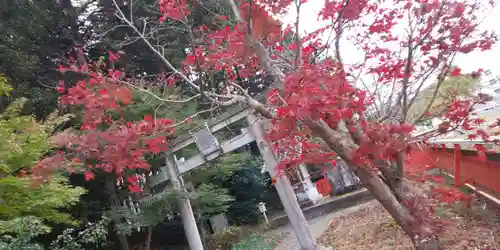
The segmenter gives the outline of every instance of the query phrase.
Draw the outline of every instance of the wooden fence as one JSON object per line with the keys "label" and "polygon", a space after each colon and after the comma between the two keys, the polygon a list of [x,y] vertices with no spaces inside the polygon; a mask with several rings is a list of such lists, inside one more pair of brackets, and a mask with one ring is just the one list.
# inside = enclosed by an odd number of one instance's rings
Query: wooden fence
{"label": "wooden fence", "polygon": [[[410,153],[407,158],[405,169],[409,171],[420,168],[420,170],[429,166],[432,168],[438,168],[454,178],[454,183],[456,187],[466,185],[474,189],[489,199],[494,198],[496,203],[500,198],[500,153],[495,153],[487,152],[486,148],[480,143],[473,143],[475,149],[471,149],[471,145],[464,146],[459,143],[447,143],[414,144]],[[315,182],[318,192],[326,197],[333,189],[325,177]]]}
{"label": "wooden fence", "polygon": [[483,145],[479,143],[475,145],[475,150],[466,149],[462,149],[462,144],[457,143],[451,144],[450,143],[444,144],[434,143],[432,144],[420,144],[414,147],[409,156],[408,164],[425,164],[439,168],[450,175],[454,177],[455,186],[461,186],[467,184],[471,185],[497,198],[500,198],[500,154],[495,152],[489,153]]}

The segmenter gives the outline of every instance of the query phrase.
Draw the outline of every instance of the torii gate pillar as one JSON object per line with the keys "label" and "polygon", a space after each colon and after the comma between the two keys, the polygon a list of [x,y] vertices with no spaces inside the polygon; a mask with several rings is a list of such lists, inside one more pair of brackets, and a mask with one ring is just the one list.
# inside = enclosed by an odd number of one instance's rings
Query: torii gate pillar
{"label": "torii gate pillar", "polygon": [[297,238],[302,250],[317,250],[317,245],[309,228],[307,222],[296,198],[294,191],[288,178],[283,174],[276,177],[275,167],[277,166],[278,160],[272,151],[272,148],[265,139],[263,125],[260,119],[252,113],[247,116],[247,121],[250,127],[250,130],[253,135],[270,174],[276,181],[275,186],[286,213]]}
{"label": "torii gate pillar", "polygon": [[[188,241],[189,246],[191,250],[204,250],[199,231],[197,226],[196,221],[191,205],[189,198],[179,198],[179,205],[181,217],[186,237]],[[177,168],[177,164],[172,154],[169,151],[166,155],[166,165],[173,189],[181,192],[185,191],[182,180],[180,179]]]}

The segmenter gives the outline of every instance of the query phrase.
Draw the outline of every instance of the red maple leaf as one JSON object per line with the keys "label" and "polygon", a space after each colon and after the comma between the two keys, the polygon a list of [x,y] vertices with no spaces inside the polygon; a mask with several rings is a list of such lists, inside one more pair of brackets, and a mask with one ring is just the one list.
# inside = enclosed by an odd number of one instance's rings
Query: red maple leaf
{"label": "red maple leaf", "polygon": [[460,76],[461,74],[461,69],[459,67],[455,67],[452,72],[451,75],[454,76]]}
{"label": "red maple leaf", "polygon": [[93,172],[90,170],[86,171],[84,173],[85,180],[88,181],[94,179],[94,177],[95,177]]}

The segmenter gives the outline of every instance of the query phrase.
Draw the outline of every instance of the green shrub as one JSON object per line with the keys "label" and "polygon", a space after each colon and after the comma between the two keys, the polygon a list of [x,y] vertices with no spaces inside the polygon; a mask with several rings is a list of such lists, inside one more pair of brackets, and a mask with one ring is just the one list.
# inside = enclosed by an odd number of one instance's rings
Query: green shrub
{"label": "green shrub", "polygon": [[217,234],[213,235],[206,239],[205,246],[206,250],[227,250],[231,249],[235,245],[246,237],[245,231],[240,227],[231,226],[222,232]]}

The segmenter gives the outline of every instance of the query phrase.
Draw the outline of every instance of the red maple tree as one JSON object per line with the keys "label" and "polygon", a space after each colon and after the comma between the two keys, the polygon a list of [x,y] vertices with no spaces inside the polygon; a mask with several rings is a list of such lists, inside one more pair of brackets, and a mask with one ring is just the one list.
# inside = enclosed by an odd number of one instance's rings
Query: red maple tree
{"label": "red maple tree", "polygon": [[[81,110],[82,123],[79,129],[63,132],[53,137],[53,146],[62,149],[54,155],[46,158],[37,165],[36,170],[39,176],[46,176],[56,168],[61,168],[71,172],[83,172],[86,180],[94,180],[95,173],[99,171],[116,174],[117,177],[123,177],[126,181],[125,185],[131,192],[141,192],[142,188],[139,184],[140,176],[138,170],[148,170],[150,166],[146,160],[146,154],[157,154],[166,150],[167,141],[166,136],[175,130],[172,120],[165,118],[157,118],[147,114],[141,121],[135,122],[129,121],[124,117],[123,112],[126,106],[134,104],[131,88],[123,84],[122,71],[108,69],[107,73],[97,71],[90,73],[86,65],[78,67],[74,60],[70,60],[70,67],[60,66],[61,71],[72,70],[88,77],[84,80],[78,81],[75,85],[66,89],[62,80],[56,89],[62,94],[59,100],[60,104]],[[114,53],[108,50],[109,60],[113,63],[120,57]]]}
{"label": "red maple tree", "polygon": [[[294,5],[298,15],[300,8],[306,1],[280,0],[276,1],[238,1],[229,0],[234,12],[234,24],[215,31],[206,30],[207,45],[196,45],[186,62],[202,74],[214,70],[226,69],[228,85],[236,92],[213,101],[226,104],[219,99],[234,100],[237,93],[244,96],[240,101],[245,101],[264,117],[272,121],[268,139],[274,142],[276,152],[286,156],[279,166],[288,167],[309,161],[331,161],[333,155],[339,156],[360,178],[363,183],[391,214],[419,249],[439,248],[427,219],[431,211],[412,190],[402,175],[403,171],[395,172],[392,165],[403,165],[404,153],[408,147],[415,123],[427,116],[430,105],[420,114],[409,119],[408,110],[430,79],[435,79],[438,89],[447,77],[462,74],[458,67],[450,67],[457,53],[469,53],[476,50],[488,50],[497,39],[494,33],[476,29],[485,14],[495,4],[474,1],[432,0],[413,1],[405,0],[382,1],[352,0],[327,1],[319,14],[319,19],[326,21],[327,25],[301,38],[297,34],[302,20],[296,19],[294,41],[285,41],[285,34],[292,29],[282,29],[263,38],[262,31],[273,32],[274,30],[254,26],[260,23],[253,20],[266,18],[270,15],[249,17],[247,9],[256,5],[276,15],[286,11],[289,6]],[[444,133],[460,127],[469,131],[482,121],[470,117],[475,104],[485,102],[485,95],[466,99],[454,95],[444,116],[439,132]],[[268,92],[267,107],[253,99],[240,87],[233,72],[235,68],[245,68],[244,78],[262,70],[273,77],[274,89]],[[364,62],[345,64],[340,45],[344,35],[365,54]],[[452,195],[452,190],[435,189],[434,193],[444,201],[461,199],[460,195]],[[367,77],[374,77],[371,86],[362,86],[358,83]],[[384,90],[390,94],[382,103],[377,98]],[[474,134],[486,140],[491,139],[483,130]],[[408,177],[423,176],[410,169]],[[326,41],[319,37],[329,32],[333,34]],[[324,143],[313,143],[311,139],[320,137]],[[346,29],[356,30],[354,35],[347,34]],[[326,53],[331,49],[334,53],[333,57]],[[186,6],[175,6],[172,8],[186,8]],[[479,71],[471,73],[477,77]],[[246,53],[239,53],[244,48]]]}
{"label": "red maple tree", "polygon": [[[233,11],[232,17],[220,16],[219,28],[189,26],[189,15],[192,11],[188,1],[160,0],[161,20],[181,21],[190,35],[190,48],[182,69],[177,69],[155,49],[132,20],[117,7],[118,17],[135,31],[177,76],[177,84],[187,84],[218,105],[227,106],[241,101],[254,108],[262,117],[270,119],[269,138],[278,154],[286,156],[280,164],[281,168],[294,166],[303,162],[333,162],[336,155],[342,159],[410,237],[418,249],[440,249],[428,218],[433,211],[412,190],[401,174],[394,171],[394,166],[403,164],[404,154],[408,149],[414,125],[428,114],[429,106],[420,114],[410,120],[407,112],[430,80],[436,80],[438,89],[447,77],[461,74],[460,68],[451,66],[457,53],[488,50],[496,40],[496,35],[491,32],[477,30],[483,15],[493,6],[493,2],[462,0],[387,0],[326,0],[318,18],[328,24],[300,38],[298,30],[308,21],[298,18],[292,27],[282,28],[271,17],[290,11],[299,11],[308,0],[267,0],[245,1],[227,0]],[[65,142],[80,140],[88,146],[73,147],[74,159],[90,155],[100,163],[88,167],[123,173],[123,167],[137,168],[146,167],[141,159],[145,152],[159,152],[165,144],[164,139],[150,138],[155,129],[170,129],[168,120],[160,125],[149,117],[136,124],[128,124],[123,120],[110,120],[104,110],[118,110],[129,102],[127,89],[113,81],[112,73],[111,78],[93,77],[100,89],[91,91],[84,82],[69,90],[63,102],[85,106],[86,134]],[[444,115],[440,129],[443,133],[458,128],[470,130],[482,121],[471,117],[474,105],[485,101],[485,95],[470,98],[454,97]],[[267,90],[267,102],[257,101],[237,82],[263,72],[272,78],[272,88]],[[218,93],[207,90],[204,85],[203,74],[225,71],[225,92]],[[346,64],[340,42],[345,37],[364,53],[364,61]],[[445,201],[449,201],[453,191],[435,189],[434,193]],[[104,138],[108,143],[104,151],[94,152],[98,147],[98,138]],[[486,132],[478,131],[475,135],[487,140],[491,139]],[[189,77],[195,71],[201,81],[197,84]],[[97,126],[109,122],[109,130],[99,131]],[[422,176],[414,173],[411,168],[406,178]],[[380,93],[389,95],[383,101],[379,100]],[[362,82],[368,77],[373,79],[369,85]],[[479,70],[471,74],[476,77],[480,74]],[[109,84],[103,79],[112,79]]]}

